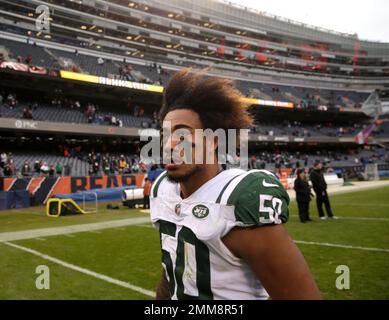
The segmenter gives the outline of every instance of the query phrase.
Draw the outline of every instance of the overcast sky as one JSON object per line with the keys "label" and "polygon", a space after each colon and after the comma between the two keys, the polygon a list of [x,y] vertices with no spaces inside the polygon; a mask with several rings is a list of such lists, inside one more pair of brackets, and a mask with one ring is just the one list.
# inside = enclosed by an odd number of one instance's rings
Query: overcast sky
{"label": "overcast sky", "polygon": [[389,0],[326,0],[324,1],[312,0],[232,0],[231,1],[251,8],[255,8],[265,12],[302,22],[322,27],[336,31],[348,33],[352,34],[357,33],[360,39],[367,40],[376,40],[384,42],[389,42]]}

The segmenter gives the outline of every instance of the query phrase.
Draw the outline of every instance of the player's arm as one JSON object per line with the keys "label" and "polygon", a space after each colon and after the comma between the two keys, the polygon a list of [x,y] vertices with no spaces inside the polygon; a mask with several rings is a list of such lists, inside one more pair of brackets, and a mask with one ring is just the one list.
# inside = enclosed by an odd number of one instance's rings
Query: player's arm
{"label": "player's arm", "polygon": [[156,295],[156,299],[159,300],[170,300],[171,298],[170,294],[168,281],[165,275],[165,273],[163,269],[162,272],[160,282],[157,289]]}
{"label": "player's arm", "polygon": [[282,225],[288,221],[289,213],[289,197],[285,189],[274,175],[259,172],[248,174],[237,186],[228,199],[228,204],[234,205],[235,226],[222,240],[232,253],[246,261],[270,295],[272,299],[320,299],[320,294],[307,265],[302,255]]}
{"label": "player's arm", "polygon": [[320,293],[310,272],[308,266],[299,250],[291,239],[282,225],[274,225],[270,226],[247,228],[235,228],[228,233],[222,240],[232,253],[246,261],[267,291],[272,299],[320,299]]}

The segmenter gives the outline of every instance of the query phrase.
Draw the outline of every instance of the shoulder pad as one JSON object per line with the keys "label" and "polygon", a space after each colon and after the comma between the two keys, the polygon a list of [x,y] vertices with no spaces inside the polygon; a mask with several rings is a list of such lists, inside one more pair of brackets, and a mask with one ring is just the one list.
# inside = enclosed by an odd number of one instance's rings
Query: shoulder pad
{"label": "shoulder pad", "polygon": [[268,171],[264,170],[251,170],[246,173],[241,175],[233,180],[225,190],[220,203],[230,206],[234,206],[235,218],[239,225],[246,226],[259,226],[271,224],[280,224],[288,221],[289,212],[288,207],[290,200],[288,195],[282,184],[275,175]]}

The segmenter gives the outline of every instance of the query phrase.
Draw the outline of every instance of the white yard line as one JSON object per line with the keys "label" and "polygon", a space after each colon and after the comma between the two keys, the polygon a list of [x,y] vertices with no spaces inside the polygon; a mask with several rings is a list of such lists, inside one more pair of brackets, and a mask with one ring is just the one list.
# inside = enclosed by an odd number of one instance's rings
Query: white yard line
{"label": "white yard line", "polygon": [[63,236],[70,238],[72,238],[77,237],[75,235],[71,234],[63,234]]}
{"label": "white yard line", "polygon": [[109,221],[87,224],[74,225],[61,227],[51,228],[35,229],[23,231],[8,232],[0,233],[0,241],[14,241],[19,240],[30,239],[39,237],[43,237],[60,235],[92,231],[121,227],[142,224],[150,222],[150,217],[142,217],[140,218],[124,219]]}
{"label": "white yard line", "polygon": [[139,224],[140,225],[135,225],[135,227],[137,227],[150,228],[154,229],[153,225],[149,225]]}
{"label": "white yard line", "polygon": [[29,253],[59,265],[66,268],[79,272],[106,282],[120,286],[137,292],[150,297],[155,297],[155,292],[133,285],[133,284],[116,279],[103,274],[98,273],[85,268],[80,267],[66,262],[62,260],[58,259],[29,248],[12,243],[5,241],[4,244],[9,246]]}
{"label": "white yard line", "polygon": [[294,240],[294,242],[298,244],[313,245],[320,246],[333,247],[347,249],[351,249],[368,251],[383,252],[389,253],[389,249],[379,248],[373,248],[356,246],[348,245],[334,244],[330,243],[312,242],[308,241]]}

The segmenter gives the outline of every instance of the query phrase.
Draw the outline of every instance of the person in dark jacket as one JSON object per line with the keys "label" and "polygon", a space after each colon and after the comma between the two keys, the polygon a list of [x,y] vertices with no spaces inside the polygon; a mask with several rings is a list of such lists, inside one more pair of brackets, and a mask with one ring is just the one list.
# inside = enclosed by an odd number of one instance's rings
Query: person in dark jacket
{"label": "person in dark jacket", "polygon": [[313,195],[311,191],[305,171],[306,170],[302,168],[297,170],[297,177],[294,183],[294,189],[296,192],[296,199],[298,206],[299,215],[301,223],[305,223],[309,221],[312,221],[309,216],[309,206],[311,199]]}
{"label": "person in dark jacket", "polygon": [[318,213],[321,220],[325,220],[326,218],[322,207],[324,203],[328,217],[332,219],[338,219],[333,213],[331,207],[327,192],[327,185],[322,172],[322,165],[320,161],[316,160],[314,164],[314,167],[310,174],[310,179],[312,183],[313,188],[316,194],[316,201]]}

